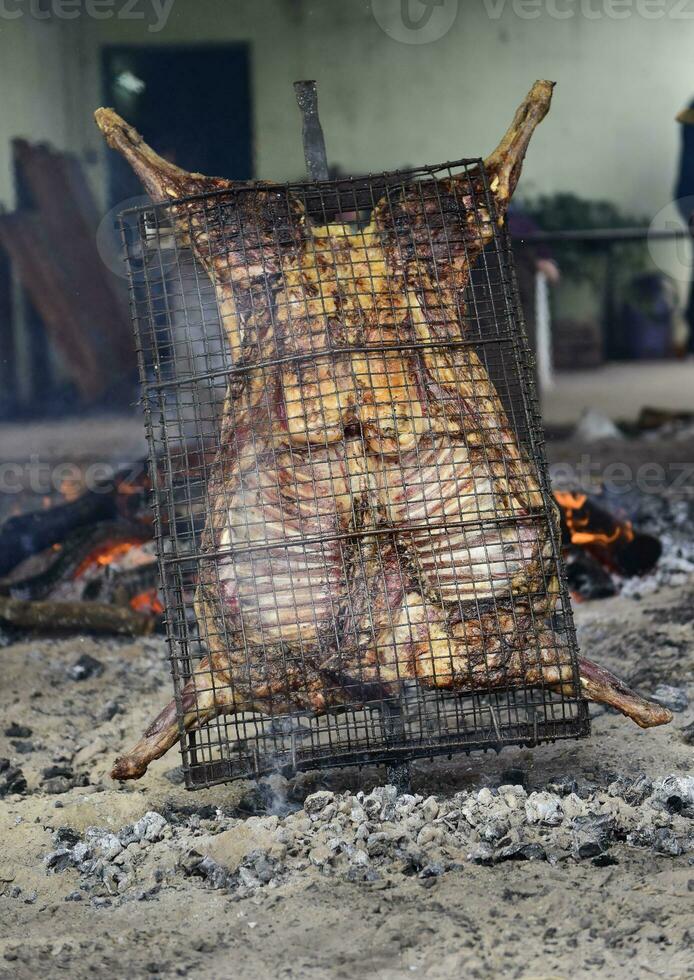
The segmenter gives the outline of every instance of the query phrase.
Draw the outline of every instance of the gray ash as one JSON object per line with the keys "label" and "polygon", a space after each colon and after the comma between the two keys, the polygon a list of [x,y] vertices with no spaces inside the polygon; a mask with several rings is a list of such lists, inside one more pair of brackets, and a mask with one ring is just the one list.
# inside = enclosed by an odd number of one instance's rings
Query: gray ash
{"label": "gray ash", "polygon": [[591,861],[597,868],[620,862],[621,847],[647,849],[656,855],[678,857],[694,850],[694,776],[672,775],[654,782],[640,773],[579,794],[571,780],[534,793],[514,784],[459,793],[448,798],[397,793],[395,786],[380,786],[368,794],[321,790],[305,798],[302,809],[289,813],[239,818],[208,807],[201,813],[162,814],[152,811],[116,832],[92,827],[82,835],[62,826],[54,835],[54,849],[44,860],[51,873],[78,873],[79,890],[70,893],[69,901],[82,894],[100,908],[114,907],[124,902],[154,900],[163,889],[179,887],[182,877],[200,881],[201,887],[220,889],[241,900],[265,888],[274,889],[289,879],[316,874],[366,883],[414,876],[425,888],[432,887],[439,875],[458,872],[471,862],[492,868],[510,861]]}
{"label": "gray ash", "polygon": [[662,546],[662,554],[655,568],[645,576],[621,580],[621,594],[637,598],[656,592],[665,586],[685,584],[688,578],[694,574],[694,499],[684,499],[668,494],[663,495],[647,494],[634,492],[623,503],[633,522],[639,529],[658,538]]}

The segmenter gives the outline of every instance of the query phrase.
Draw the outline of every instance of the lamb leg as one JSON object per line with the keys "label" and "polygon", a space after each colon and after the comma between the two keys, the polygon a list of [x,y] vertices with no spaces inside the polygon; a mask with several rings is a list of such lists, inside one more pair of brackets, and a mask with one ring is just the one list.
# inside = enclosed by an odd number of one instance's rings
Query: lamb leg
{"label": "lamb leg", "polygon": [[147,145],[138,132],[110,108],[98,108],[95,113],[95,121],[110,147],[118,151],[130,165],[154,202],[162,202],[233,187],[233,182],[222,178],[208,177],[198,173],[189,173],[163,158]]}
{"label": "lamb leg", "polygon": [[[200,662],[194,673],[181,692],[181,702],[184,715],[184,726],[187,731],[195,730],[218,715],[244,710],[244,705],[230,684],[228,672],[211,669],[209,658]],[[179,739],[180,733],[177,721],[176,701],[172,699],[156,718],[133,748],[123,756],[116,759],[110,775],[114,780],[139,779],[146,771],[150,763],[164,755]],[[215,673],[220,675],[216,681]]]}
{"label": "lamb leg", "polygon": [[[453,690],[460,693],[508,688],[518,684],[539,685],[574,698],[576,694],[569,652],[559,635],[547,629],[537,633],[530,612],[523,614],[521,603],[517,601],[513,612],[495,611],[480,617],[450,624],[442,609],[415,592],[409,592],[402,596],[395,594],[389,610],[391,625],[378,634],[371,649],[363,659],[362,678],[393,682],[414,678],[425,688]],[[580,656],[578,663],[581,693],[591,701],[611,705],[644,729],[672,721],[672,713],[666,708],[642,697],[609,671]]]}
{"label": "lamb leg", "polygon": [[612,706],[631,719],[643,729],[669,723],[673,716],[671,711],[655,702],[647,700],[639,695],[606,669],[583,657],[579,657],[579,674],[583,694],[590,700]]}

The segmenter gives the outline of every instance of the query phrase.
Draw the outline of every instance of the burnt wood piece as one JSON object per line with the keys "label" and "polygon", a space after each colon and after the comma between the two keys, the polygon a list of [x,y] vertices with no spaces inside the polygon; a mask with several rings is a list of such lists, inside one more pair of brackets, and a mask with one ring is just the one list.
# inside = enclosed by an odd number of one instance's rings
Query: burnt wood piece
{"label": "burnt wood piece", "polygon": [[647,573],[656,565],[662,553],[662,545],[658,538],[650,534],[634,530],[630,522],[620,519],[593,497],[581,494],[579,498],[583,502],[577,507],[567,508],[562,502],[563,494],[557,496],[560,507],[562,519],[562,540],[565,546],[584,548],[605,566],[625,577],[639,576]]}
{"label": "burnt wood piece", "polygon": [[[92,490],[88,490],[77,499],[42,510],[10,517],[0,525],[0,575],[5,575],[23,560],[55,544],[63,541],[68,534],[78,528],[121,517],[129,518],[141,507],[147,491],[145,487],[132,489],[130,481],[137,467],[120,471],[113,479],[99,484]],[[128,489],[124,492],[121,486],[125,483]]]}
{"label": "burnt wood piece", "polygon": [[95,329],[95,321],[89,317],[75,296],[75,286],[66,271],[56,258],[59,249],[47,236],[41,217],[24,211],[0,215],[0,243],[14,263],[19,278],[57,348],[63,356],[67,371],[81,395],[88,401],[96,399],[103,390],[107,374],[90,337]]}
{"label": "burnt wood piece", "polygon": [[132,373],[136,362],[125,290],[103,262],[96,247],[98,213],[89,189],[88,182],[79,162],[74,156],[57,151],[45,144],[33,144],[20,138],[12,142],[15,164],[23,185],[40,219],[43,232],[52,249],[53,260],[61,266],[70,286],[68,297],[75,307],[86,332],[85,340],[101,359],[99,375],[103,386],[107,386],[110,374]]}
{"label": "burnt wood piece", "polygon": [[[141,522],[117,521],[101,521],[71,530],[60,542],[60,547],[57,551],[50,547],[16,566],[4,578],[0,578],[0,594],[6,594],[19,598],[29,598],[33,600],[48,598],[61,583],[72,579],[89,556],[123,542],[131,542],[136,546],[152,541],[152,528]],[[142,576],[146,584],[156,584],[156,578]],[[137,581],[137,577],[133,575],[133,581]]]}
{"label": "burnt wood piece", "polygon": [[[313,224],[300,194],[266,183],[246,192],[230,181],[187,173],[163,160],[113,110],[97,110],[96,119],[110,145],[124,153],[155,202],[167,202],[181,244],[190,244],[215,286],[234,368],[220,433],[221,447],[208,484],[211,515],[204,534],[195,614],[209,653],[180,693],[178,715],[185,729],[194,730],[219,714],[252,711],[274,714],[306,709],[320,714],[336,706],[387,696],[408,678],[427,688],[469,691],[540,685],[576,698],[583,694],[617,706],[644,727],[669,721],[670,713],[645,701],[588,661],[581,662],[580,689],[575,660],[546,623],[558,596],[550,536],[551,506],[538,485],[536,466],[519,445],[484,365],[466,337],[459,306],[473,265],[502,223],[532,133],[549,108],[552,83],[537,82],[523,103],[496,151],[480,166],[454,176],[408,182],[375,203],[368,225],[355,232],[348,224]],[[136,778],[178,739],[177,707],[173,701],[112,773],[116,778]],[[339,269],[362,266],[361,275],[339,276]]]}
{"label": "burnt wood piece", "polygon": [[32,601],[15,599],[0,595],[0,620],[16,627],[47,632],[60,631],[83,631],[138,636],[150,634],[156,626],[156,619],[124,607],[97,602]]}
{"label": "burnt wood piece", "polygon": [[617,592],[617,588],[611,574],[601,562],[584,549],[571,547],[567,550],[566,563],[567,584],[574,598],[580,600],[600,599],[614,596]]}

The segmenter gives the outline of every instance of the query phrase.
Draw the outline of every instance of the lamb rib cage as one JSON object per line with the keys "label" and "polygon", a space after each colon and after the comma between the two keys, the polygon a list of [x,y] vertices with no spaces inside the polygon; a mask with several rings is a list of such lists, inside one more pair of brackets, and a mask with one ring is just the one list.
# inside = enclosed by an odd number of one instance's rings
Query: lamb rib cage
{"label": "lamb rib cage", "polygon": [[[564,578],[528,352],[509,248],[481,160],[462,160],[440,166],[318,183],[240,186],[128,211],[122,217],[154,485],[154,505],[177,713],[187,785],[195,787],[274,770],[360,764],[588,735],[589,721],[579,682],[575,633]],[[229,713],[205,713],[211,702]],[[207,273],[217,282],[218,302]]]}

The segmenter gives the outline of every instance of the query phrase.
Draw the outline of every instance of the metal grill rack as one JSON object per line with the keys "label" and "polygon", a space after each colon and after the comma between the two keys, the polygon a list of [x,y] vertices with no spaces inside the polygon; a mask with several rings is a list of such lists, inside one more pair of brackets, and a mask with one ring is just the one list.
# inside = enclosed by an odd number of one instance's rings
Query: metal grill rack
{"label": "metal grill rack", "polygon": [[187,786],[196,787],[272,771],[376,763],[588,735],[587,705],[578,695],[577,648],[548,485],[542,436],[508,241],[499,224],[482,162],[476,159],[361,178],[280,185],[252,184],[122,214],[154,488],[155,514],[172,670]]}

